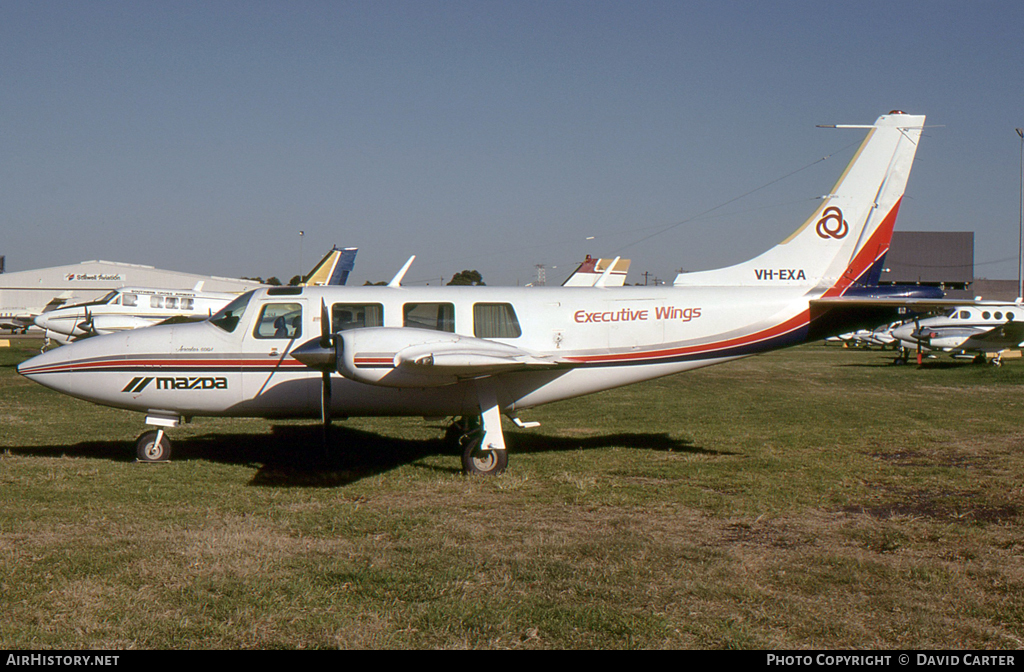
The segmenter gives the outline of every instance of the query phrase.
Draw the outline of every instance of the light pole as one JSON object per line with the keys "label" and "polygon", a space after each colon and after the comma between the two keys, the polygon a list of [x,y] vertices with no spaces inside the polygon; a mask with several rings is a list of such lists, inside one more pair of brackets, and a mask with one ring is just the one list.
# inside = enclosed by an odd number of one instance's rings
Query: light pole
{"label": "light pole", "polygon": [[1024,129],[1020,128],[1016,128],[1015,130],[1021,140],[1021,157],[1020,161],[1021,171],[1020,206],[1019,237],[1019,244],[1018,257],[1019,261],[1018,276],[1018,300],[1024,299]]}

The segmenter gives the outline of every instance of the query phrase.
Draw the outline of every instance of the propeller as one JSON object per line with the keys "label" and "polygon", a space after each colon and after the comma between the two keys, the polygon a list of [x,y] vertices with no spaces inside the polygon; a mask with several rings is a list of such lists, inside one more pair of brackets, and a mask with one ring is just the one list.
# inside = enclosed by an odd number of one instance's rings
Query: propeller
{"label": "propeller", "polygon": [[[331,420],[330,416],[331,394],[330,369],[322,368],[321,417],[324,429],[324,440],[326,446],[327,436]],[[326,302],[322,300],[321,305],[321,333],[319,345],[322,350],[332,349],[335,344],[335,340],[331,332],[329,316]]]}
{"label": "propeller", "polygon": [[83,321],[77,324],[76,327],[86,332],[86,335],[90,335],[94,330],[92,318],[90,314],[88,306],[84,306],[84,317]]}
{"label": "propeller", "polygon": [[331,384],[331,374],[337,370],[337,349],[341,347],[341,339],[331,332],[330,315],[325,301],[322,300],[320,317],[321,331],[319,338],[312,339],[291,351],[291,356],[311,368],[320,371],[322,375],[321,396],[321,418],[323,425],[324,445],[326,449],[331,420],[330,411],[332,393]]}

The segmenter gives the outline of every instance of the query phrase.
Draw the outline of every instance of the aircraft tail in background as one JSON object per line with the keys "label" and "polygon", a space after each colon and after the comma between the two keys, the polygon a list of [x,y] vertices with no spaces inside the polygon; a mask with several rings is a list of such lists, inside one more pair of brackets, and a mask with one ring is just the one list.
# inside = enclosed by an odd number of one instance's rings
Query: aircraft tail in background
{"label": "aircraft tail in background", "polygon": [[340,248],[334,247],[314,268],[305,278],[302,284],[304,286],[345,285],[349,274],[354,267],[354,262],[358,248]]}

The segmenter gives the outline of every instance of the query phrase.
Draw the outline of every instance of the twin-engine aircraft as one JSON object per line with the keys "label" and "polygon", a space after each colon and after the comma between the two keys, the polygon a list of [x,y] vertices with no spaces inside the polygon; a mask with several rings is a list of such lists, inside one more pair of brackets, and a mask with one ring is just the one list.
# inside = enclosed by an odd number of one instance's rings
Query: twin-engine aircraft
{"label": "twin-engine aircraft", "polygon": [[601,276],[584,287],[403,287],[400,282],[408,263],[387,287],[283,287],[256,290],[240,296],[203,323],[165,325],[85,340],[38,355],[17,367],[22,375],[56,390],[100,404],[142,412],[157,430],[144,433],[136,444],[139,460],[167,460],[172,449],[165,430],[195,416],[322,418],[326,428],[332,417],[367,416],[454,417],[448,436],[462,453],[462,466],[467,473],[497,474],[506,469],[507,457],[502,415],[525,427],[518,414],[532,407],[787,347],[895,319],[897,307],[914,303],[904,297],[879,299],[878,278],[926,117],[894,111],[865,126],[838,126],[868,130],[866,138],[833,189],[789,239],[748,262],[717,270],[680,274],[671,286],[623,287],[609,281],[618,264],[607,264]]}
{"label": "twin-engine aircraft", "polygon": [[995,355],[992,359],[992,364],[1001,365],[1001,353],[1006,350],[1019,348],[1024,341],[1024,304],[1019,301],[1014,303],[986,302],[979,301],[968,305],[959,305],[941,315],[906,323],[892,330],[892,335],[903,343],[908,349],[941,350],[956,356],[974,356],[975,361],[982,362],[986,360],[987,355]]}
{"label": "twin-engine aircraft", "polygon": [[[236,298],[239,293],[231,293],[203,291],[203,280],[190,290],[162,289],[128,287],[115,290],[94,301],[69,305],[44,311],[34,317],[34,324],[44,330],[45,338],[64,344],[81,339],[151,326],[170,319],[199,320],[208,318]],[[344,285],[354,264],[357,248],[334,248],[321,259],[303,281],[304,286]]]}

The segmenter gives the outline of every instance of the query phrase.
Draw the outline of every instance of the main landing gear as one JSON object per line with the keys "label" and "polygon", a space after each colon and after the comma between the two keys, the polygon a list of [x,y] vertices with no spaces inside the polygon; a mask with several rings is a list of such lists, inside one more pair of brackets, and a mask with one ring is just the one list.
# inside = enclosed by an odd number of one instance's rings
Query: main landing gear
{"label": "main landing gear", "polygon": [[482,416],[464,416],[453,421],[446,431],[445,442],[453,451],[461,454],[463,472],[470,475],[488,475],[492,476],[500,474],[507,468],[508,457],[506,448],[484,448],[485,432]]}

